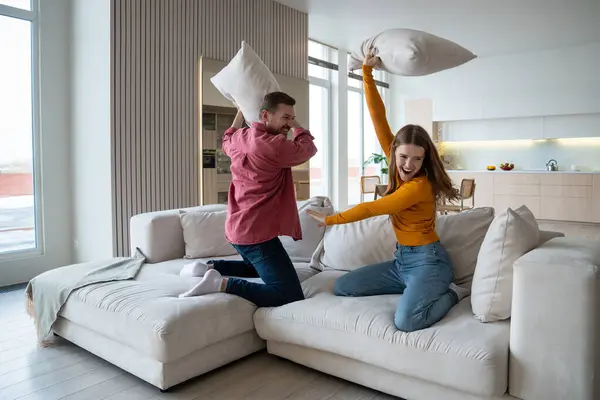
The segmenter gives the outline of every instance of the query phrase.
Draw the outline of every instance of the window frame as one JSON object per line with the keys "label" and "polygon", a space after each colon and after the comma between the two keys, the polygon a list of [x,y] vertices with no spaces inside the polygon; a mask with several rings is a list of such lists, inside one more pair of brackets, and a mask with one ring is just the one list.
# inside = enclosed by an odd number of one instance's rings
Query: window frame
{"label": "window frame", "polygon": [[[332,117],[331,84],[330,80],[309,76],[309,84],[323,88],[327,90],[327,106],[325,110],[326,116],[326,130],[323,134],[323,149],[320,149],[323,155],[322,187],[324,187],[326,192],[319,195],[331,197],[332,187],[332,180],[329,175],[331,170],[331,162],[332,162],[330,153],[331,145],[330,147],[332,126]],[[310,170],[310,160],[309,162],[309,172]]]}
{"label": "window frame", "polygon": [[314,57],[309,56],[309,64],[313,61],[318,61],[317,67],[320,64],[325,64],[328,66],[319,66],[327,72],[327,78],[322,78],[308,75],[309,84],[321,87],[327,89],[328,98],[326,110],[327,116],[327,129],[324,133],[323,144],[324,148],[319,150],[323,155],[323,165],[322,178],[325,182],[321,185],[325,188],[326,192],[321,195],[333,198],[333,180],[331,175],[333,170],[333,159],[331,150],[333,147],[333,135],[332,135],[334,123],[333,118],[333,87],[332,83],[334,70],[332,66],[336,67],[335,71],[337,71],[337,65],[332,62],[334,49],[329,46],[314,40],[308,39],[311,42],[324,46],[326,50],[325,60],[318,59]]}
{"label": "window frame", "polygon": [[29,258],[41,256],[45,254],[44,238],[43,215],[43,199],[41,179],[40,119],[40,74],[39,61],[40,63],[39,50],[40,43],[39,32],[39,0],[31,0],[31,10],[27,10],[2,4],[0,4],[0,16],[18,19],[30,22],[31,36],[31,72],[32,130],[32,169],[34,212],[35,247],[27,249],[9,251],[0,253],[0,262],[12,260]]}
{"label": "window frame", "polygon": [[[359,87],[355,87],[350,85],[347,86],[347,91],[352,92],[359,93],[361,97],[361,107],[360,111],[361,125],[360,138],[361,136],[360,145],[360,155],[359,159],[360,165],[360,176],[364,175],[365,167],[364,165],[365,161],[365,156],[364,152],[365,146],[365,101],[364,86],[362,83],[362,76],[357,74],[348,74],[348,79],[356,79],[361,78]],[[389,76],[388,72],[382,71],[382,80],[376,80],[377,88],[384,103],[386,109],[386,113],[389,114],[389,106],[388,102],[390,86],[388,82]],[[361,203],[365,201],[364,194],[361,193],[360,198]],[[349,206],[354,206],[357,204],[349,204]],[[351,196],[349,192],[347,196]]]}

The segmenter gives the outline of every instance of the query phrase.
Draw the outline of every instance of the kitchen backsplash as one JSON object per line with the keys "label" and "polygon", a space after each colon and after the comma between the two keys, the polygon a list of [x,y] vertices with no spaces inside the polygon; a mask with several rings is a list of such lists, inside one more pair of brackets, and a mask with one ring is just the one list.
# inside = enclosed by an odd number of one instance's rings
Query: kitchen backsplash
{"label": "kitchen backsplash", "polygon": [[600,171],[600,138],[588,138],[586,139],[529,140],[466,142],[459,142],[443,143],[443,154],[452,157],[453,167],[457,169],[483,170],[488,165],[498,165],[506,162],[513,163],[516,170],[535,170],[544,169],[548,160],[554,159],[558,162],[559,170],[571,170],[572,165],[582,171]]}

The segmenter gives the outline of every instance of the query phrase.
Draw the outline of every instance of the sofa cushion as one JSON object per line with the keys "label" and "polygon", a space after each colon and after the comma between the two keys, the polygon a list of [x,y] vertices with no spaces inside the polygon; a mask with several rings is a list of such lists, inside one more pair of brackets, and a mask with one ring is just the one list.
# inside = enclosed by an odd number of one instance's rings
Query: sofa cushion
{"label": "sofa cushion", "polygon": [[[135,280],[111,282],[86,286],[72,293],[61,312],[62,317],[130,347],[161,362],[171,362],[200,349],[254,329],[252,316],[256,308],[252,303],[239,297],[223,293],[180,299],[178,295],[188,290],[202,278],[182,277],[178,274],[189,260],[179,259],[156,264],[144,264]],[[316,272],[305,263],[295,264],[301,282]],[[221,259],[240,259],[240,256],[228,256]],[[247,280],[262,282],[259,278]]]}
{"label": "sofa cushion", "polygon": [[533,214],[525,205],[515,210],[508,208],[497,215],[490,227],[481,246],[471,288],[471,302],[474,315],[480,322],[492,322],[510,318],[513,288],[513,264],[520,257],[537,247],[540,236],[538,224]]}
{"label": "sofa cushion", "polygon": [[281,90],[276,79],[268,68],[248,43],[242,42],[240,50],[222,70],[210,79],[213,84],[221,93],[226,98],[234,103],[242,112],[245,119],[248,123],[256,122],[260,120],[261,108],[264,96],[268,93]]}
{"label": "sofa cushion", "polygon": [[350,271],[368,265],[383,262],[393,259],[397,242],[389,216],[379,216],[352,223],[328,226],[322,244],[316,253],[313,266],[321,270],[335,270]]}
{"label": "sofa cushion", "polygon": [[304,201],[298,201],[297,204],[302,232],[302,240],[296,241],[291,237],[285,236],[280,237],[282,244],[293,262],[310,262],[311,259],[319,244],[322,240],[325,232],[325,227],[319,227],[317,222],[307,212],[309,209],[329,215],[333,214],[333,207],[330,200],[326,197],[314,197]]}
{"label": "sofa cushion", "polygon": [[227,210],[215,211],[206,211],[196,210],[192,211],[180,210],[180,218],[183,231],[183,237],[185,244],[185,258],[192,259],[208,257],[235,255],[237,252],[233,246],[226,240],[225,233],[225,226],[227,215]]}
{"label": "sofa cushion", "polygon": [[[321,270],[333,270],[350,271],[368,265],[393,260],[397,242],[389,216],[378,216],[348,224],[334,225],[327,228],[322,244],[315,254],[312,265]],[[456,214],[439,216],[436,221],[436,230],[441,242],[449,253],[454,269],[454,279],[457,284],[470,284],[475,269],[479,249],[487,231],[494,218],[494,209],[489,207],[482,207]]]}
{"label": "sofa cushion", "polygon": [[510,326],[506,321],[493,324],[481,324],[472,317],[469,301],[465,299],[451,310],[444,319],[430,328],[410,333],[399,331],[394,325],[394,314],[398,301],[402,301],[402,297],[398,295],[359,297],[338,297],[332,294],[333,281],[345,273],[341,271],[323,271],[302,283],[307,299],[276,308],[259,308],[254,316],[255,324],[258,333],[263,339],[302,346],[336,354],[409,376],[482,396],[500,396],[505,393],[507,386],[509,335]]}
{"label": "sofa cushion", "polygon": [[479,250],[486,234],[494,218],[494,208],[488,207],[481,207],[455,214],[445,215],[439,216],[436,221],[436,230],[441,242],[446,249],[448,253],[452,263],[454,271],[454,282],[460,285],[468,285],[471,281],[476,267]]}
{"label": "sofa cushion", "polygon": [[420,76],[434,73],[459,66],[476,58],[472,52],[451,41],[423,31],[399,28],[400,29],[389,29],[381,32],[374,36],[364,40],[359,51],[352,53],[348,65],[349,70],[360,69],[365,56],[372,48],[382,62],[380,69],[384,70],[392,74],[407,76]]}
{"label": "sofa cushion", "polygon": [[[182,258],[185,254],[185,246],[179,212],[179,208],[170,210],[151,212],[134,215],[130,221],[130,251],[133,255],[138,247],[146,257],[147,262],[152,263],[159,263],[164,261]],[[228,206],[220,204],[211,204],[202,206],[186,208],[185,211],[201,211],[210,212],[226,210]]]}

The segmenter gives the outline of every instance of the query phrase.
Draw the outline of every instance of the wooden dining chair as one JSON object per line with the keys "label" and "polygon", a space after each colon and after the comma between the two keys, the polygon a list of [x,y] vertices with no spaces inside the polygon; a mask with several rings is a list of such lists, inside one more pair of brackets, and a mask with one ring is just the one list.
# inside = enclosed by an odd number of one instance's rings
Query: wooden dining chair
{"label": "wooden dining chair", "polygon": [[360,181],[361,195],[368,194],[374,194],[374,199],[377,199],[377,187],[381,182],[380,176],[361,176]]}
{"label": "wooden dining chair", "polygon": [[[475,205],[475,191],[476,185],[474,179],[463,179],[461,182],[460,193],[459,191],[460,199],[460,204],[455,204],[447,203],[438,205],[437,211],[441,214],[446,215],[450,212],[454,212],[458,213],[466,210],[473,209]],[[468,200],[471,199],[471,204],[469,205],[465,204],[465,200]]]}

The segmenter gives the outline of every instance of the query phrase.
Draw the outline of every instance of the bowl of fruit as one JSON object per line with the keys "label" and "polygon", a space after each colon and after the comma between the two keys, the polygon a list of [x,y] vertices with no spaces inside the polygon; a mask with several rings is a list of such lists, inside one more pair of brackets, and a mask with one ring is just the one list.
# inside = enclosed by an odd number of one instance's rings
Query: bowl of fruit
{"label": "bowl of fruit", "polygon": [[492,171],[496,170],[496,166],[494,165],[490,165],[486,166],[486,168],[488,171]]}
{"label": "bowl of fruit", "polygon": [[510,163],[506,162],[508,163],[500,164],[500,168],[505,171],[509,171],[513,169],[514,169],[514,164]]}

